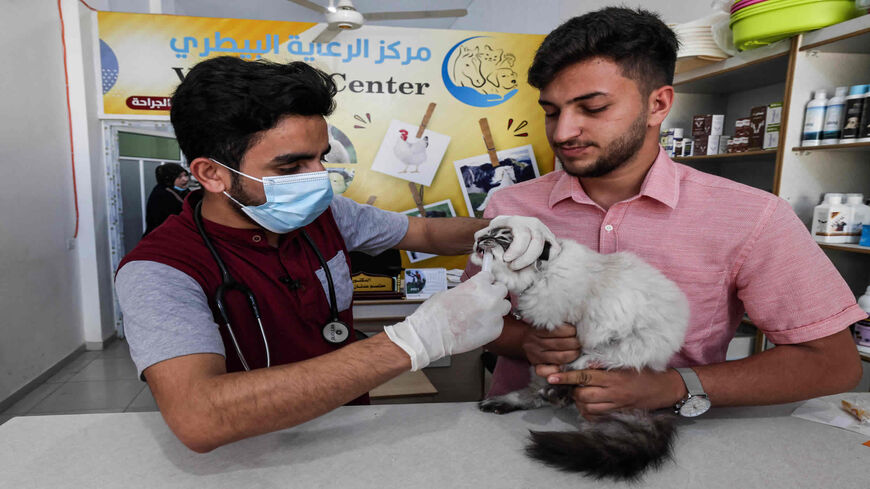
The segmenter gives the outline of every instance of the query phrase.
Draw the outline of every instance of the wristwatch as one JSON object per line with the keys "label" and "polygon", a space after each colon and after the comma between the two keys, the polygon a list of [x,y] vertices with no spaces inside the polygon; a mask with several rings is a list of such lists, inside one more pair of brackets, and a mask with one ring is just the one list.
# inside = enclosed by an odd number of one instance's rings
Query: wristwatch
{"label": "wristwatch", "polygon": [[693,369],[689,368],[674,368],[681,376],[688,391],[688,395],[677,403],[674,408],[676,413],[684,417],[693,417],[701,415],[710,409],[711,403],[707,395],[704,391],[702,385],[698,376]]}

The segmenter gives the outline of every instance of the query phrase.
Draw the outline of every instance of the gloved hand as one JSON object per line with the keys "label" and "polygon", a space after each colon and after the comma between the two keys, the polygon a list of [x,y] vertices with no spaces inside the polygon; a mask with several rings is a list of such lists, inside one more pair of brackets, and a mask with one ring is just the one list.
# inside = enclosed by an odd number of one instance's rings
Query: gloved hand
{"label": "gloved hand", "polygon": [[488,272],[480,272],[472,278],[450,290],[437,293],[422,304],[405,321],[384,328],[388,338],[410,355],[413,371],[424,368],[431,362],[452,354],[464,353],[489,343],[501,334],[503,326],[503,316],[509,312],[512,304],[506,299],[507,289],[502,283],[493,283],[493,276]]}
{"label": "gloved hand", "polygon": [[510,228],[513,235],[513,241],[504,254],[503,260],[515,271],[524,268],[535,262],[541,255],[545,242],[550,242],[552,255],[558,254],[560,249],[555,236],[538,218],[522,216],[503,216],[493,218],[487,227],[475,232],[475,240],[495,228],[504,227]]}

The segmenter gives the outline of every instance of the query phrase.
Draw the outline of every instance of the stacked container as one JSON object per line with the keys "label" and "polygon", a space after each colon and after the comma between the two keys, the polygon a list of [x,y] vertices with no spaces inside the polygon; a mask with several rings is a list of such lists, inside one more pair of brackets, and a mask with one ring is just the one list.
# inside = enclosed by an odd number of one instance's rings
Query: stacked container
{"label": "stacked container", "polygon": [[870,129],[867,128],[870,123],[870,103],[868,103],[868,92],[870,92],[870,85],[857,85],[850,87],[849,94],[845,97],[844,120],[840,143],[844,144],[868,140],[870,140]]}
{"label": "stacked container", "polygon": [[819,205],[815,207],[813,217],[812,228],[811,232],[815,240],[820,243],[849,243],[849,225],[850,209],[843,201],[844,195],[840,193],[829,193],[825,195],[825,200]]}
{"label": "stacked container", "polygon": [[740,50],[750,49],[766,45],[790,37],[799,33],[817,29],[848,20],[863,13],[856,6],[854,0],[737,0],[732,4],[730,25],[732,30],[735,46]]}
{"label": "stacked container", "polygon": [[849,231],[848,243],[859,243],[862,232],[862,228],[864,224],[870,222],[870,206],[865,205],[863,193],[850,193],[846,195],[846,203],[850,210],[850,214],[848,227]]}

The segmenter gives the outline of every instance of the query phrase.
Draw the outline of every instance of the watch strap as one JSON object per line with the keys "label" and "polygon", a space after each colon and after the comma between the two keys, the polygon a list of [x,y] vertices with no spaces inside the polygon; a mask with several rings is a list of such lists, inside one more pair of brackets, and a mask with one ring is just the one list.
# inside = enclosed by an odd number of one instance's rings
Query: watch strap
{"label": "watch strap", "polygon": [[675,369],[681,376],[687,389],[689,396],[704,395],[706,396],[699,378],[696,372],[691,368],[684,367]]}

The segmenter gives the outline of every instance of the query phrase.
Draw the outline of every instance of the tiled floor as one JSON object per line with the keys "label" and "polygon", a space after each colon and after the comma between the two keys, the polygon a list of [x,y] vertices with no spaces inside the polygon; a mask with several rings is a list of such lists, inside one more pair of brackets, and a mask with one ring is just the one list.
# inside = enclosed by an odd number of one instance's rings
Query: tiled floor
{"label": "tiled floor", "polygon": [[0,414],[0,425],[15,416],[113,412],[148,411],[156,411],[157,407],[148,386],[137,378],[135,367],[130,357],[127,343],[121,339],[113,342],[102,351],[86,351],[81,353],[54,375],[5,411]]}

